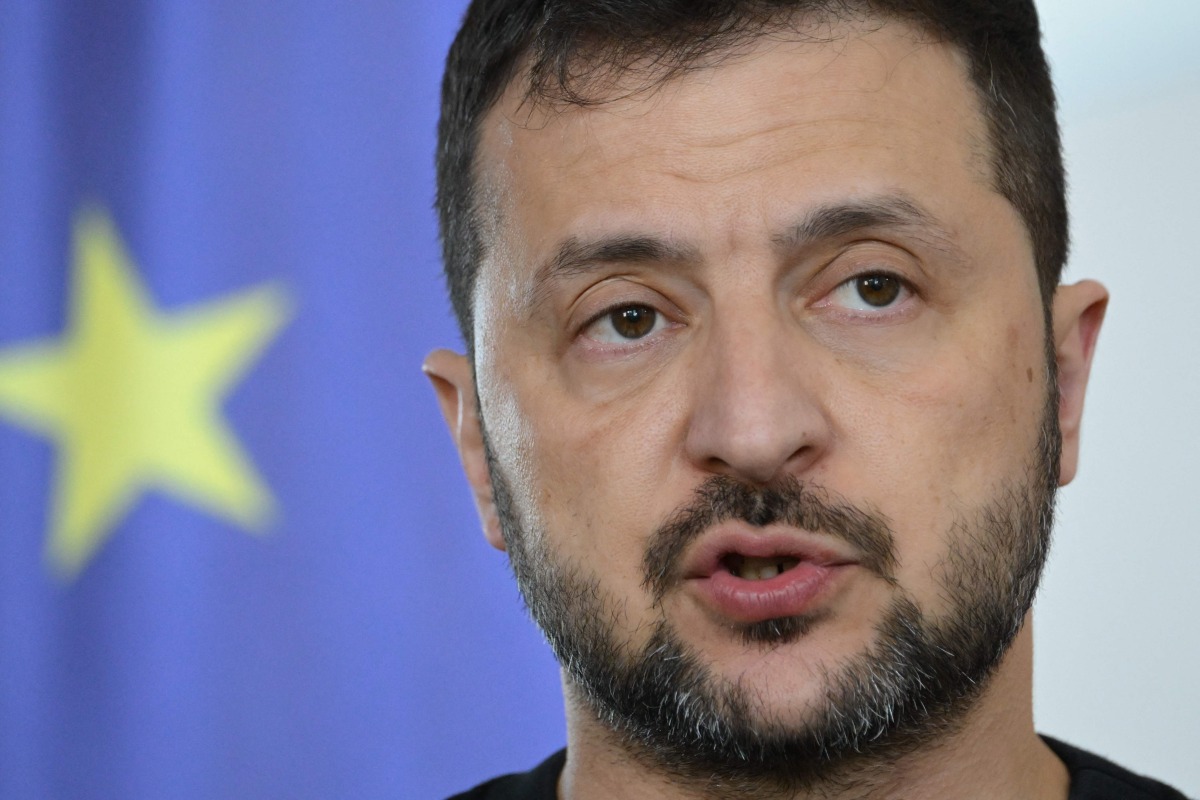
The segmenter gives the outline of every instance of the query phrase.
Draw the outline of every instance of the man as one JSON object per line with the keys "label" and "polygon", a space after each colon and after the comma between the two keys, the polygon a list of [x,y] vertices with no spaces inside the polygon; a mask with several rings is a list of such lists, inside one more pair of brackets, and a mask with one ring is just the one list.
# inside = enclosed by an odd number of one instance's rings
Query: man
{"label": "man", "polygon": [[489,543],[508,552],[522,595],[563,667],[569,746],[529,774],[500,778],[463,796],[478,798],[874,797],[883,798],[1167,798],[1179,793],[1034,732],[1031,708],[1031,605],[1047,550],[1055,491],[1075,475],[1084,390],[1108,295],[1096,282],[1058,285],[1067,249],[1066,212],[1054,99],[1031,1],[753,2],[478,0],[470,9],[448,61],[439,138],[439,205],[450,293],[469,353],[433,352],[425,363],[463,461]]}

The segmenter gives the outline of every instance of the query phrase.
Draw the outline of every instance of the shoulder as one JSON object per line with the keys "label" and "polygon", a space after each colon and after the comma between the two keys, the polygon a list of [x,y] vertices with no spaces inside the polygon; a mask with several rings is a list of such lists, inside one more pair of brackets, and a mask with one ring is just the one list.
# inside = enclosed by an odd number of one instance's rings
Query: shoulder
{"label": "shoulder", "polygon": [[1160,782],[1134,773],[1104,758],[1048,737],[1042,736],[1044,741],[1067,767],[1071,779],[1069,800],[1188,800],[1182,793]]}
{"label": "shoulder", "polygon": [[554,800],[557,796],[557,782],[565,762],[566,754],[565,748],[552,755],[532,770],[522,773],[516,773],[497,777],[463,793],[453,796],[447,800]]}

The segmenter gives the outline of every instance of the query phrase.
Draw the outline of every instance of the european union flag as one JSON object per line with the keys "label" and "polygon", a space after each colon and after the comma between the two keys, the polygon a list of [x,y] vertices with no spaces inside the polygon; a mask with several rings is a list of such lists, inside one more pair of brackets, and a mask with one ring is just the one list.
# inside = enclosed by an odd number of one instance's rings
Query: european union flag
{"label": "european union flag", "polygon": [[[436,797],[538,759],[562,744],[553,664],[522,615],[502,557],[483,546],[454,455],[418,366],[427,350],[457,340],[442,287],[433,213],[432,157],[441,63],[465,2],[434,9],[417,0],[339,4],[136,2],[11,2],[0,4],[0,798]],[[538,720],[521,743],[488,742],[475,720]]]}

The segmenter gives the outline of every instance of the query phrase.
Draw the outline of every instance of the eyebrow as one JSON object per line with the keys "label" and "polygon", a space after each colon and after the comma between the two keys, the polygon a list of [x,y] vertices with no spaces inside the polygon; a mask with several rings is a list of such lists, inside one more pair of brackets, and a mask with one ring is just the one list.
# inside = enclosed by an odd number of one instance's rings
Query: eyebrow
{"label": "eyebrow", "polygon": [[602,264],[640,264],[645,263],[696,260],[698,255],[696,249],[671,243],[657,236],[641,234],[618,234],[593,240],[584,240],[577,236],[569,236],[537,271],[535,281],[540,285],[553,278],[585,273]]}
{"label": "eyebrow", "polygon": [[[904,194],[896,193],[820,206],[808,212],[796,223],[771,239],[774,248],[782,254],[792,253],[818,243],[870,230],[899,229],[917,238],[923,243],[960,262],[966,263],[966,256],[936,219]],[[592,239],[571,235],[536,269],[532,293],[535,304],[555,279],[588,273],[604,265],[667,263],[694,263],[701,260],[699,249],[650,234],[615,234]]]}
{"label": "eyebrow", "polygon": [[862,200],[821,206],[807,213],[800,221],[772,239],[777,249],[783,252],[793,252],[820,241],[834,239],[873,229],[901,229],[918,236],[925,243],[962,261],[965,257],[950,235],[934,217],[905,195],[897,193],[874,197]]}
{"label": "eyebrow", "polygon": [[645,234],[616,234],[589,240],[573,235],[566,238],[555,251],[535,272],[531,295],[532,305],[539,305],[554,280],[592,271],[603,265],[693,262],[699,260],[699,253],[695,248],[673,243],[657,236]]}

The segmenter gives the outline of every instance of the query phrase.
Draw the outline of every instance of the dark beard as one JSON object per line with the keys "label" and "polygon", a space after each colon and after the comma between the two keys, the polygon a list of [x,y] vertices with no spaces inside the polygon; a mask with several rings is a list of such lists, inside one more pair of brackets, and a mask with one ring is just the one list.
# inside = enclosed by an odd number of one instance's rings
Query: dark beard
{"label": "dark beard", "polygon": [[[888,764],[954,729],[972,706],[1021,627],[1035,595],[1049,546],[1061,443],[1057,422],[1057,390],[1051,389],[1036,446],[1021,477],[1001,486],[991,501],[953,521],[947,555],[936,571],[948,611],[933,619],[893,580],[894,543],[888,520],[792,480],[762,489],[719,476],[702,483],[692,500],[650,537],[644,562],[645,583],[661,612],[661,599],[680,583],[679,560],[687,545],[717,522],[734,518],[759,527],[779,522],[841,538],[855,547],[862,565],[893,585],[895,595],[868,649],[824,675],[825,700],[803,725],[785,725],[762,707],[751,688],[715,676],[698,652],[682,641],[662,613],[647,644],[632,654],[618,636],[623,601],[605,593],[597,577],[573,563],[564,563],[547,543],[545,532],[525,530],[504,476],[485,440],[497,509],[514,574],[531,615],[542,630],[567,676],[568,692],[584,702],[630,754],[658,772],[715,797],[740,797],[849,787],[868,780],[876,766]],[[749,646],[774,647],[799,639],[822,620],[818,614],[742,625],[741,636]]]}

